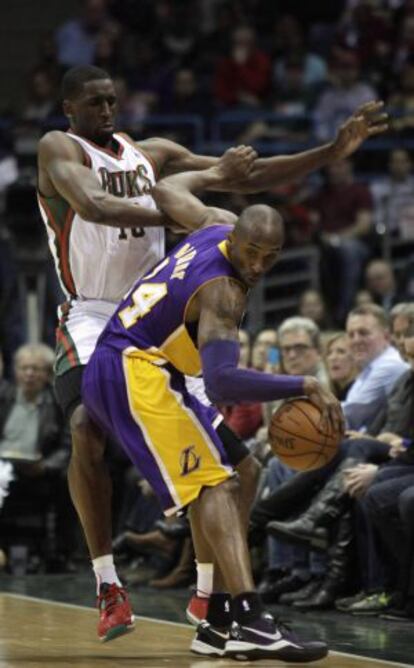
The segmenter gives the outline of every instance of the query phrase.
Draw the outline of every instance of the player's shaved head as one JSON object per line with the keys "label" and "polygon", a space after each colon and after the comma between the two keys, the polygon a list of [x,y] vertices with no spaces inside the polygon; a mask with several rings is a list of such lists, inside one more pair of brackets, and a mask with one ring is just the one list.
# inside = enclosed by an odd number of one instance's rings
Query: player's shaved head
{"label": "player's shaved head", "polygon": [[237,222],[234,229],[235,237],[248,241],[252,241],[256,243],[263,242],[278,246],[282,245],[284,234],[284,230],[282,217],[277,210],[269,206],[262,204],[255,204],[244,209]]}
{"label": "player's shaved head", "polygon": [[229,237],[229,250],[231,262],[247,285],[252,286],[275,264],[282,248],[284,237],[283,221],[278,211],[267,205],[257,204],[244,209]]}
{"label": "player's shaved head", "polygon": [[82,93],[84,84],[91,81],[102,80],[111,80],[111,77],[108,72],[98,67],[92,66],[77,66],[68,70],[62,79],[61,90],[63,100],[74,100]]}

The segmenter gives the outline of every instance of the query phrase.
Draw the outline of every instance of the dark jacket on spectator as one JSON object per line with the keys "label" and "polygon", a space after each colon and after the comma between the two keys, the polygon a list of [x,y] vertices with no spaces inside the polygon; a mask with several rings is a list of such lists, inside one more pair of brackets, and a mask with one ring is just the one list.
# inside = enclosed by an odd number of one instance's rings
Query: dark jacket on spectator
{"label": "dark jacket on spectator", "polygon": [[[39,406],[39,427],[37,445],[38,451],[42,456],[45,465],[47,469],[64,471],[68,462],[70,449],[70,433],[69,428],[64,425],[63,417],[54,396],[52,388],[49,386],[42,391],[42,400]],[[16,386],[11,384],[0,385],[0,439],[3,439],[3,433],[6,422],[16,400],[17,390]]]}
{"label": "dark jacket on spectator", "polygon": [[400,377],[391,392],[384,410],[380,412],[371,425],[369,431],[370,435],[377,435],[382,432],[393,433],[405,438],[414,439],[414,374],[412,370],[409,370]]}

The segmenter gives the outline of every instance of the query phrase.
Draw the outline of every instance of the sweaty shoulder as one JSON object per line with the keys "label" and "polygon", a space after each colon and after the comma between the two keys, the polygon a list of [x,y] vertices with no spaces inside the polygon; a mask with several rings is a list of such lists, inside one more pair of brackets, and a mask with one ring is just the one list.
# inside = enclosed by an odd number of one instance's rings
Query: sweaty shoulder
{"label": "sweaty shoulder", "polygon": [[159,176],[169,162],[185,154],[189,153],[188,149],[170,140],[163,138],[155,137],[136,143],[137,147],[149,156],[155,163],[157,170],[157,174]]}
{"label": "sweaty shoulder", "polygon": [[246,308],[247,300],[247,293],[245,288],[237,281],[230,277],[221,277],[204,285],[197,295],[196,307],[199,316],[198,339],[199,349],[210,340],[232,338],[237,337],[237,329],[240,325]]}
{"label": "sweaty shoulder", "polygon": [[65,163],[69,162],[83,164],[84,162],[84,156],[83,151],[80,145],[69,137],[65,132],[57,131],[51,131],[43,136],[39,142],[38,149],[38,187],[40,192],[43,196],[50,197],[56,196],[57,192],[50,177],[51,170],[61,161]]}
{"label": "sweaty shoulder", "polygon": [[68,160],[83,163],[83,152],[81,146],[75,141],[70,138],[65,132],[59,131],[51,131],[44,135],[39,142],[38,147],[38,156],[40,164],[52,159],[60,158],[64,160]]}

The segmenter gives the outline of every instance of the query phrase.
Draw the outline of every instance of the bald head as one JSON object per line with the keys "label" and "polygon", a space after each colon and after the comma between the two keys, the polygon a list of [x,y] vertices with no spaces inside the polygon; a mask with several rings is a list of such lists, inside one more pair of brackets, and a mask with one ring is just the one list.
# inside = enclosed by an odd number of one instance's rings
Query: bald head
{"label": "bald head", "polygon": [[242,212],[235,226],[234,230],[236,237],[257,242],[262,241],[279,246],[283,243],[284,232],[283,221],[281,216],[277,210],[269,206],[262,204],[257,204],[248,207]]}
{"label": "bald head", "polygon": [[275,264],[282,248],[284,236],[283,222],[279,213],[274,209],[266,205],[253,205],[244,209],[235,226],[229,238],[229,250],[231,262],[247,285],[253,287],[262,276],[267,271]]}

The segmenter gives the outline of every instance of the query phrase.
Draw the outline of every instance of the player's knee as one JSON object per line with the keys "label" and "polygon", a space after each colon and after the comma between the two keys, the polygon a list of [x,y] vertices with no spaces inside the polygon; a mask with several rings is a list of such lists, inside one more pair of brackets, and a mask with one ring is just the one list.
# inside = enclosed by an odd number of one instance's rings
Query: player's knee
{"label": "player's knee", "polygon": [[78,405],[74,411],[70,419],[70,426],[72,437],[72,454],[76,456],[79,454],[83,457],[93,458],[95,460],[100,460],[103,456],[105,448],[105,441],[101,432],[92,421],[83,405]]}

